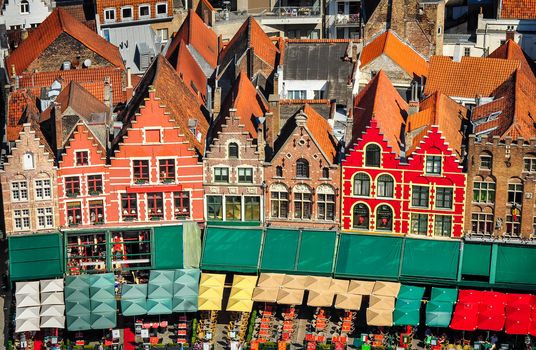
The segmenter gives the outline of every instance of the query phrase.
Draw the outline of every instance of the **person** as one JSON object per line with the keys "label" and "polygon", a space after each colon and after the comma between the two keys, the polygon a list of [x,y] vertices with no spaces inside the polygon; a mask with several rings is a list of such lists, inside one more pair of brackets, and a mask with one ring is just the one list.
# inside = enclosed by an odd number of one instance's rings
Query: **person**
{"label": "person", "polygon": [[494,347],[492,347],[492,348],[496,347],[497,341],[498,343],[498,338],[496,334],[493,334],[490,339],[491,342]]}

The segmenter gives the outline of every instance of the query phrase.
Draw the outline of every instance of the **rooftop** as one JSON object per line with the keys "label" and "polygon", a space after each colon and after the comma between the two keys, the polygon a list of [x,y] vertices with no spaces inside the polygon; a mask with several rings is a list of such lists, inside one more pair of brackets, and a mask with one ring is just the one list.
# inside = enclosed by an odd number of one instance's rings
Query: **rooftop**
{"label": "rooftop", "polygon": [[536,2],[533,0],[501,0],[501,12],[500,17],[507,19],[529,19],[536,20]]}

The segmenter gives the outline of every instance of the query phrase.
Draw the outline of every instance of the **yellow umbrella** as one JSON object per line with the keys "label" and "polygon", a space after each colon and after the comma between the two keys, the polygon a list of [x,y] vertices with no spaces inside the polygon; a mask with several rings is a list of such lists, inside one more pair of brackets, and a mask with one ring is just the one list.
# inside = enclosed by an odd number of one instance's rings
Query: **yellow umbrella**
{"label": "yellow umbrella", "polygon": [[372,295],[371,297],[370,295],[369,308],[371,308],[381,310],[388,310],[393,311],[395,307],[395,298],[391,297],[388,297]]}
{"label": "yellow umbrella", "polygon": [[201,276],[200,284],[198,285],[202,286],[223,287],[225,282],[225,275],[223,274],[217,274],[203,273]]}
{"label": "yellow umbrella", "polygon": [[305,289],[308,290],[321,291],[328,290],[331,284],[331,280],[333,280],[329,277],[309,276],[308,275],[305,279]]}
{"label": "yellow umbrella", "polygon": [[229,298],[229,299],[226,310],[228,311],[245,312],[249,312],[252,310],[253,302],[252,300],[243,300],[231,298]]}
{"label": "yellow umbrella", "polygon": [[233,278],[233,282],[232,287],[240,288],[244,290],[249,290],[253,291],[256,285],[257,281],[257,276],[235,275]]}
{"label": "yellow umbrella", "polygon": [[271,273],[261,273],[258,280],[257,285],[258,287],[273,288],[277,288],[281,286],[285,278],[285,274]]}
{"label": "yellow umbrella", "polygon": [[347,293],[348,288],[349,284],[349,281],[347,280],[332,279],[331,282],[329,289],[332,292],[336,294],[342,294]]}
{"label": "yellow umbrella", "polygon": [[221,299],[218,300],[214,299],[210,299],[198,297],[198,310],[201,311],[217,311],[221,310]]}
{"label": "yellow umbrella", "polygon": [[229,298],[240,300],[251,300],[253,290],[250,291],[235,287],[232,287],[231,290]]}
{"label": "yellow umbrella", "polygon": [[374,286],[372,293],[374,295],[382,296],[397,297],[400,287],[401,284],[396,282],[387,282],[377,281]]}
{"label": "yellow umbrella", "polygon": [[309,293],[307,303],[308,306],[317,307],[331,307],[333,303],[334,295],[335,294],[328,291],[323,292],[315,291],[309,291]]}
{"label": "yellow umbrella", "polygon": [[362,301],[362,296],[360,295],[346,294],[337,294],[335,302],[335,307],[339,309],[350,310],[360,310]]}
{"label": "yellow umbrella", "polygon": [[277,298],[277,304],[296,305],[301,305],[303,301],[304,291],[304,290],[281,288],[279,291]]}
{"label": "yellow umbrella", "polygon": [[366,314],[367,324],[370,326],[392,326],[393,322],[393,312],[388,310],[380,310],[368,308]]}
{"label": "yellow umbrella", "polygon": [[272,288],[256,287],[253,292],[252,299],[253,301],[262,302],[271,302],[275,303],[277,301],[278,291],[279,293],[279,288]]}
{"label": "yellow umbrella", "polygon": [[223,288],[200,286],[199,289],[198,295],[200,298],[213,299],[219,299],[221,300],[223,296]]}
{"label": "yellow umbrella", "polygon": [[376,282],[370,281],[351,280],[348,287],[348,293],[351,294],[364,295],[368,295],[372,294],[373,289]]}
{"label": "yellow umbrella", "polygon": [[296,275],[285,275],[285,277],[281,285],[282,288],[291,289],[295,289],[304,290],[305,288],[305,284],[306,276]]}

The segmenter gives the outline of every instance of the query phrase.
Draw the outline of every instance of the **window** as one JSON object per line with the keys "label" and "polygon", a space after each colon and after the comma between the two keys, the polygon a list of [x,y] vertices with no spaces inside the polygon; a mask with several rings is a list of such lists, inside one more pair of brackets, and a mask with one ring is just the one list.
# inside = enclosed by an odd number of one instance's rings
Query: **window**
{"label": "window", "polygon": [[30,228],[30,214],[29,209],[16,209],[13,211],[14,219],[14,230],[18,231],[25,230],[29,230]]}
{"label": "window", "polygon": [[480,169],[486,170],[490,170],[492,166],[492,156],[489,154],[484,154],[480,155]]}
{"label": "window", "polygon": [[15,181],[11,182],[11,195],[12,201],[20,202],[21,201],[27,201],[28,199],[28,194],[27,181]]}
{"label": "window", "polygon": [[87,179],[88,183],[88,194],[91,195],[97,195],[102,193],[103,191],[103,184],[102,175],[88,175]]}
{"label": "window", "polygon": [[288,94],[288,99],[293,100],[302,100],[306,99],[306,90],[289,90],[287,94]]}
{"label": "window", "polygon": [[393,225],[393,213],[391,208],[387,205],[381,205],[377,208],[376,213],[376,228],[377,230],[386,231],[392,231]]}
{"label": "window", "polygon": [[82,218],[81,203],[79,202],[68,202],[67,205],[67,209],[68,225],[70,226],[74,226],[78,225],[82,223]]}
{"label": "window", "polygon": [[109,42],[110,42],[110,30],[108,29],[103,29],[102,31],[104,39]]}
{"label": "window", "polygon": [[80,193],[80,179],[77,175],[72,177],[66,177],[65,180],[65,192],[67,197],[75,197],[79,195]]}
{"label": "window", "polygon": [[162,219],[164,215],[163,204],[163,193],[159,192],[155,192],[153,193],[148,193],[147,196],[148,215],[151,220],[157,220]]}
{"label": "window", "polygon": [[453,189],[451,188],[439,187],[436,190],[436,208],[447,209],[452,209],[453,205]]}
{"label": "window", "polygon": [[309,178],[309,165],[308,161],[302,158],[302,159],[297,160],[296,165],[296,177],[301,178]]}
{"label": "window", "polygon": [[260,221],[260,197],[254,196],[248,196],[244,197],[244,208],[245,220],[248,221]]}
{"label": "window", "polygon": [[413,213],[415,214],[411,214],[411,233],[416,234],[423,235],[427,235],[428,231],[428,215],[426,214],[417,214]]}
{"label": "window", "polygon": [[150,6],[148,5],[141,5],[138,7],[139,13],[139,17],[142,18],[146,18],[150,17]]}
{"label": "window", "polygon": [[[82,235],[74,233],[66,233],[67,239],[67,264],[68,268],[78,272],[79,270],[89,269],[93,267],[104,270],[105,269],[107,245],[105,233],[91,234],[84,234]],[[96,264],[92,266],[82,266],[81,262],[90,262]]]}
{"label": "window", "polygon": [[146,230],[134,230],[136,231],[114,232],[112,238],[111,236],[110,248],[112,255],[112,263],[114,267],[128,262],[128,268],[139,267],[151,267],[151,250],[150,231]]}
{"label": "window", "polygon": [[353,211],[353,228],[368,230],[369,228],[369,210],[368,208],[365,204],[359,203],[354,206]]}
{"label": "window", "polygon": [[175,160],[173,159],[160,159],[159,162],[159,167],[160,181],[164,183],[170,183],[175,181]]}
{"label": "window", "polygon": [[180,191],[182,192],[173,192],[175,217],[176,219],[180,219],[191,216],[190,215],[190,199],[189,192],[185,191]]}
{"label": "window", "polygon": [[210,220],[223,220],[223,215],[222,196],[207,196],[207,219]]}
{"label": "window", "polygon": [[293,193],[294,209],[294,218],[301,219],[311,219],[312,200],[312,196],[309,189],[305,187],[300,187]]}
{"label": "window", "polygon": [[429,188],[425,186],[413,186],[412,189],[412,206],[417,207],[428,207],[429,192]]}
{"label": "window", "polygon": [[241,220],[241,197],[239,196],[227,196],[225,197],[226,213],[226,220],[234,221],[238,221]]}
{"label": "window", "polygon": [[131,7],[125,7],[121,8],[121,17],[122,21],[129,21],[133,19],[133,8]]}
{"label": "window", "polygon": [[229,169],[224,167],[218,167],[214,168],[214,182],[218,182],[227,183],[229,182]]}
{"label": "window", "polygon": [[128,221],[137,220],[138,218],[137,193],[122,193],[121,196],[122,216],[124,221]]}
{"label": "window", "polygon": [[30,9],[29,2],[26,0],[22,0],[20,4],[20,13],[23,14],[28,14],[30,13]]}
{"label": "window", "polygon": [[83,166],[88,165],[88,157],[89,159],[88,152],[86,151],[77,151],[79,152],[75,152],[75,158],[76,158],[75,162],[76,166]]}
{"label": "window", "polygon": [[115,14],[115,9],[111,8],[109,9],[105,9],[104,12],[104,18],[105,22],[115,22],[116,18]]}
{"label": "window", "polygon": [[452,220],[451,216],[441,215],[435,215],[434,232],[434,236],[447,237],[451,237]]}
{"label": "window", "polygon": [[251,168],[238,168],[238,182],[241,183],[252,183],[253,181],[253,169]]}
{"label": "window", "polygon": [[167,3],[157,3],[156,6],[156,11],[157,15],[161,16],[164,15],[164,16],[167,15],[168,10],[167,9]]}
{"label": "window", "polygon": [[432,174],[436,175],[441,174],[441,156],[426,156],[426,173],[428,174]]}
{"label": "window", "polygon": [[331,194],[319,193],[318,196],[318,219],[323,220],[331,220],[329,221],[335,220],[335,195]]}
{"label": "window", "polygon": [[523,190],[523,184],[519,183],[509,183],[508,186],[508,204],[517,205],[515,204],[520,205],[522,204]]}
{"label": "window", "polygon": [[529,172],[536,172],[536,157],[534,156],[529,156],[524,158],[524,171]]}
{"label": "window", "polygon": [[134,181],[137,183],[144,183],[149,182],[149,160],[133,160],[132,170],[133,176]]}
{"label": "window", "polygon": [[239,157],[239,149],[238,144],[233,142],[228,145],[228,157],[231,159],[238,159]]}
{"label": "window", "polygon": [[50,199],[51,197],[51,181],[48,179],[38,179],[40,180],[35,180],[35,189],[36,199],[39,200]]}
{"label": "window", "polygon": [[54,219],[53,218],[53,212],[52,208],[37,208],[37,228],[39,229],[43,229],[52,228],[53,226]]}
{"label": "window", "polygon": [[485,235],[491,235],[493,232],[493,215],[486,213],[472,213],[471,225],[472,229],[472,233],[480,234]]}
{"label": "window", "polygon": [[31,170],[35,168],[34,162],[34,158],[33,153],[30,152],[26,152],[23,157],[23,169],[26,170]]}
{"label": "window", "polygon": [[383,197],[392,198],[394,195],[394,182],[393,178],[389,175],[383,175],[379,176],[377,182],[377,196],[379,197]]}
{"label": "window", "polygon": [[495,192],[496,186],[494,182],[486,181],[475,181],[473,184],[473,202],[478,203],[494,203],[495,199]]}
{"label": "window", "polygon": [[365,166],[372,167],[379,167],[380,165],[380,160],[381,150],[379,146],[374,144],[371,144],[366,146],[365,151]]}
{"label": "window", "polygon": [[533,229],[532,236],[535,236],[536,234],[536,216],[534,217],[533,218]]}
{"label": "window", "polygon": [[276,218],[288,218],[289,202],[289,196],[287,191],[283,188],[278,187],[271,189],[271,217]]}
{"label": "window", "polygon": [[512,211],[511,215],[507,215],[506,218],[506,230],[505,235],[515,237],[519,237],[520,235],[521,221],[521,216],[518,209],[514,208]]}
{"label": "window", "polygon": [[169,38],[168,29],[166,28],[160,28],[162,29],[157,29],[157,39],[159,38],[161,42],[167,42]]}
{"label": "window", "polygon": [[276,169],[276,177],[283,177],[283,170],[282,166],[277,166]]}
{"label": "window", "polygon": [[329,169],[328,167],[324,167],[323,169],[322,167],[322,178],[327,179],[331,178],[330,177]]}
{"label": "window", "polygon": [[470,47],[465,47],[464,50],[464,56],[470,56],[471,52],[471,51]]}
{"label": "window", "polygon": [[104,221],[104,205],[102,200],[91,200],[93,201],[89,201],[89,211],[90,223],[93,224],[102,224]]}
{"label": "window", "polygon": [[370,178],[367,174],[363,173],[359,173],[355,175],[354,180],[354,195],[359,196],[369,196],[370,194]]}

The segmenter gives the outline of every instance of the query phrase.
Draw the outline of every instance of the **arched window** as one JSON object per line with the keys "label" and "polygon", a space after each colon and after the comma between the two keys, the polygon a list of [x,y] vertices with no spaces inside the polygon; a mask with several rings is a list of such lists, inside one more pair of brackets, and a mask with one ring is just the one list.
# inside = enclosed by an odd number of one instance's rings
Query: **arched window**
{"label": "arched window", "polygon": [[231,159],[238,159],[239,157],[239,148],[237,143],[236,143],[233,142],[228,145],[228,157]]}
{"label": "arched window", "polygon": [[327,179],[329,178],[329,169],[328,167],[324,167],[323,169],[322,167],[322,178]]}
{"label": "arched window", "polygon": [[308,161],[302,158],[296,161],[296,177],[303,178],[309,178],[309,165]]}
{"label": "arched window", "polygon": [[355,228],[367,230],[369,229],[369,210],[368,208],[365,204],[359,203],[354,206],[353,211],[353,228]]}
{"label": "arched window", "polygon": [[523,184],[520,179],[514,178],[513,178],[508,181],[508,197],[507,204],[514,206],[520,206],[522,205],[523,195]]}
{"label": "arched window", "polygon": [[277,166],[276,169],[276,176],[279,177],[283,177],[283,170],[282,166]]}
{"label": "arched window", "polygon": [[381,205],[377,208],[376,213],[376,228],[377,230],[386,231],[392,231],[393,225],[393,213],[391,208],[387,205]]}
{"label": "arched window", "polygon": [[318,219],[323,220],[335,220],[335,210],[336,212],[335,203],[335,191],[332,186],[326,185],[321,185],[316,188],[317,198],[317,206],[318,210],[317,213]]}
{"label": "arched window", "polygon": [[394,182],[393,178],[389,175],[384,174],[384,175],[379,176],[377,182],[377,196],[380,197],[385,197],[392,198],[394,195]]}
{"label": "arched window", "polygon": [[375,144],[371,144],[366,146],[365,151],[365,166],[374,167],[378,167],[380,166],[380,162],[381,150],[379,146]]}
{"label": "arched window", "polygon": [[281,184],[272,184],[270,187],[271,216],[273,218],[288,218],[289,198],[288,192],[285,186]]}
{"label": "arched window", "polygon": [[26,170],[30,170],[35,168],[34,159],[34,157],[33,153],[29,152],[26,152],[23,157],[23,169]]}
{"label": "arched window", "polygon": [[475,178],[473,184],[473,202],[478,203],[483,203],[494,204],[495,200],[496,185],[493,179],[489,178],[484,179],[479,176]]}
{"label": "arched window", "polygon": [[312,210],[312,196],[311,189],[305,185],[299,184],[294,187],[293,191],[294,213],[294,218],[301,219],[310,219]]}
{"label": "arched window", "polygon": [[359,173],[355,175],[354,180],[354,195],[359,196],[369,196],[370,194],[370,178],[367,174],[363,173]]}
{"label": "arched window", "polygon": [[492,161],[493,159],[491,153],[487,152],[483,152],[480,156],[479,168],[482,169],[487,170],[491,169],[492,165]]}

